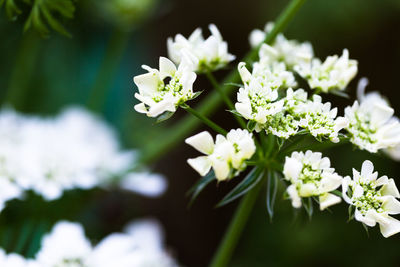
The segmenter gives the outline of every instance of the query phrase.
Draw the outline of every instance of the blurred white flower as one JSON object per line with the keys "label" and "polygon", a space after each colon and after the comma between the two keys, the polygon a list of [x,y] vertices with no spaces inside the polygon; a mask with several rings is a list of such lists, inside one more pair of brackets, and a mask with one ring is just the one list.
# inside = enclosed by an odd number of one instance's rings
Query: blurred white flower
{"label": "blurred white flower", "polygon": [[192,167],[202,176],[204,176],[213,168],[215,175],[218,180],[224,180],[235,176],[246,167],[244,161],[251,158],[256,149],[251,132],[250,134],[247,130],[238,129],[229,131],[226,137],[219,134],[216,138],[215,144],[210,133],[206,131],[200,133],[186,139],[185,142],[206,155],[191,159],[188,159],[188,164]]}
{"label": "blurred white flower", "polygon": [[[148,196],[157,196],[165,190],[166,183],[162,176],[145,173],[128,173],[136,164],[136,151],[122,151],[116,135],[116,132],[96,116],[80,108],[73,107],[65,110],[57,117],[45,118],[19,114],[11,110],[4,110],[0,112],[0,211],[3,207],[5,202],[10,199],[22,197],[25,190],[33,190],[47,200],[52,200],[60,197],[65,190],[78,188],[87,189],[99,186],[107,186],[115,177],[120,176],[124,188]],[[123,179],[128,172],[127,181]],[[136,175],[140,178],[132,179]]]}
{"label": "blurred white flower", "polygon": [[336,55],[327,57],[325,61],[323,62],[316,58],[314,58],[310,64],[300,64],[295,66],[294,68],[299,74],[301,76],[308,81],[309,86],[313,89],[317,89],[322,91],[326,93],[333,90],[337,90],[341,91],[345,90],[350,81],[356,76],[358,69],[358,62],[355,60],[349,59],[349,53],[347,49],[344,49],[341,57]]}
{"label": "blurred white flower", "polygon": [[120,267],[148,266],[167,267],[179,266],[176,262],[165,250],[163,236],[161,229],[157,222],[150,220],[141,220],[132,223],[127,227],[124,233],[115,233],[106,237],[97,245],[93,246],[86,237],[83,229],[81,225],[77,223],[65,222],[60,222],[55,225],[52,231],[43,238],[41,248],[34,260],[40,267],[107,267],[111,266]]}
{"label": "blurred white flower", "polygon": [[330,167],[330,160],[326,157],[322,157],[321,153],[308,150],[306,153],[300,152],[293,152],[290,157],[286,157],[283,173],[286,180],[292,184],[286,189],[292,202],[293,207],[300,208],[302,204],[301,199],[307,197],[318,196],[319,198],[320,209],[322,210],[341,201],[341,198],[329,192],[330,192],[340,187],[343,178],[333,171],[335,169]]}
{"label": "blurred white flower", "polygon": [[202,34],[202,30],[198,28],[192,33],[188,39],[180,34],[176,34],[175,39],[168,37],[167,44],[169,58],[177,64],[180,64],[184,61],[194,71],[198,72],[211,71],[222,68],[235,59],[235,56],[229,53],[227,42],[224,41],[218,29],[214,24],[210,24],[209,28],[211,35],[205,40]]}
{"label": "blurred white flower", "polygon": [[177,69],[174,63],[165,57],[159,57],[159,70],[143,65],[142,68],[148,71],[148,73],[140,75],[134,77],[134,81],[138,88],[139,93],[135,93],[135,97],[143,103],[135,105],[135,111],[146,114],[150,117],[156,117],[166,112],[175,112],[177,107],[181,104],[192,99],[195,95],[193,92],[193,84],[196,79],[196,74],[187,68],[185,64],[180,64]]}
{"label": "blurred white flower", "polygon": [[388,179],[388,176],[383,176],[377,179],[378,173],[374,171],[373,163],[367,160],[362,163],[361,173],[354,169],[353,170],[353,180],[348,176],[343,179],[342,189],[343,193],[343,199],[348,203],[355,206],[354,218],[368,226],[373,227],[377,222],[380,226],[380,231],[384,237],[389,237],[400,232],[400,222],[388,215],[400,214],[400,202],[395,198],[400,198],[400,195],[393,179]]}
{"label": "blurred white flower", "polygon": [[390,149],[388,150],[396,159],[396,147],[400,145],[400,124],[397,117],[393,116],[394,111],[386,100],[377,92],[372,92],[365,95],[361,94],[359,101],[355,101],[353,105],[345,108],[345,116],[350,123],[346,129],[350,135],[350,141],[361,149],[364,149],[372,153],[376,153],[379,149]]}
{"label": "blurred white flower", "polygon": [[[284,62],[289,69],[293,68],[295,65],[299,65],[308,64],[312,59],[314,55],[313,49],[310,43],[306,42],[301,43],[295,40],[287,40],[283,34],[278,34],[272,45],[264,44],[261,45],[259,54],[261,62],[266,62],[270,63],[275,62]],[[265,40],[266,36],[272,29],[274,24],[270,22],[266,24],[264,31],[257,29],[252,31],[249,37],[250,44],[253,48],[260,44]]]}
{"label": "blurred white flower", "polygon": [[3,267],[42,267],[38,265],[32,260],[28,260],[23,257],[20,255],[13,253],[7,254],[4,250],[0,248],[0,266]]}

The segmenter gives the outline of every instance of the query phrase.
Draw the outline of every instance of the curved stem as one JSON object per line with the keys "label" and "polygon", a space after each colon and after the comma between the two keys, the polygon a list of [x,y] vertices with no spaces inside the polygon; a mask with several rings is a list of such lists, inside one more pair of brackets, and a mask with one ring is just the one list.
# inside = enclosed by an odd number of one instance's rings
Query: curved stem
{"label": "curved stem", "polygon": [[[199,122],[195,119],[190,117],[186,117],[173,127],[166,132],[163,132],[163,138],[147,147],[140,160],[142,164],[145,164],[154,161],[172,148],[199,125]],[[273,42],[278,33],[282,31],[293,17],[298,10],[304,3],[307,0],[292,0],[290,4],[286,8],[279,16],[272,31],[267,35],[264,42],[269,44]],[[196,110],[202,115],[207,116],[215,112],[221,102],[221,98],[218,92],[212,92],[206,97],[204,99]],[[227,95],[232,94],[232,83],[237,83],[240,79],[239,73],[234,69],[226,78],[222,83],[221,90]],[[257,58],[259,46],[248,53],[242,60],[243,61],[249,63],[253,61]]]}
{"label": "curved stem", "polygon": [[91,110],[96,112],[100,111],[106,100],[107,92],[111,85],[115,72],[118,67],[123,54],[127,45],[129,38],[128,32],[122,31],[118,29],[115,29],[112,34],[107,45],[104,57],[98,72],[94,83],[90,90],[89,95],[88,102],[88,106]]}
{"label": "curved stem", "polygon": [[[218,92],[220,95],[222,99],[230,110],[235,110],[235,108],[232,102],[226,93],[221,87],[217,81],[214,76],[211,72],[207,71],[206,74],[207,77],[213,86]],[[234,115],[235,118],[241,127],[245,129],[246,128],[246,124],[244,120],[240,116]]]}
{"label": "curved stem", "polygon": [[225,136],[227,133],[227,131],[220,127],[220,126],[213,122],[209,119],[186,104],[182,105],[181,106],[181,107],[196,117],[201,121],[219,133]]}
{"label": "curved stem", "polygon": [[224,237],[214,257],[209,266],[212,267],[219,267],[228,266],[228,265],[237,243],[238,243],[240,236],[247,222],[256,201],[259,192],[262,187],[263,182],[261,182],[257,185],[244,196],[236,210],[236,211],[227,231],[226,232]]}

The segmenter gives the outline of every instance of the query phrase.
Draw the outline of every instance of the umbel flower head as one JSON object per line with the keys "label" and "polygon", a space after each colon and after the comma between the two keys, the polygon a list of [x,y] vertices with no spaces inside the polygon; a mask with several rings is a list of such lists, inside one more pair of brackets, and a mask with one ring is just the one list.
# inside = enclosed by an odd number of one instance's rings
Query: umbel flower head
{"label": "umbel flower head", "polygon": [[341,57],[336,55],[327,57],[325,61],[321,62],[318,58],[314,58],[310,64],[300,64],[295,66],[294,68],[299,74],[301,76],[308,81],[310,88],[320,90],[326,93],[335,90],[342,91],[346,88],[350,81],[354,78],[357,73],[358,69],[358,64],[356,60],[349,59],[349,53],[347,49],[344,49]]}
{"label": "umbel flower head", "polygon": [[192,167],[202,176],[204,176],[213,168],[217,180],[225,180],[235,176],[246,167],[245,160],[252,157],[256,149],[251,132],[250,134],[247,130],[239,129],[229,131],[226,137],[219,134],[216,138],[215,144],[210,133],[206,131],[200,133],[186,139],[185,142],[204,154],[206,155],[191,159],[188,159],[188,164]]}
{"label": "umbel flower head", "polygon": [[211,71],[219,69],[225,66],[235,59],[235,56],[229,53],[227,42],[224,41],[218,29],[214,24],[210,24],[209,29],[212,35],[205,39],[202,34],[202,30],[198,28],[192,33],[188,39],[178,33],[173,40],[173,38],[168,38],[167,45],[169,58],[177,64],[179,64],[186,59],[193,71],[200,72]]}
{"label": "umbel flower head", "polygon": [[359,96],[359,102],[355,101],[353,105],[345,108],[345,116],[348,120],[350,124],[346,128],[350,136],[350,141],[361,149],[364,149],[372,153],[376,153],[379,149],[389,149],[400,145],[400,124],[398,119],[393,116],[394,111],[386,100],[377,92],[372,92],[365,95],[363,93],[364,88],[361,88]]}
{"label": "umbel flower head", "polygon": [[175,112],[178,106],[195,97],[193,90],[193,84],[196,79],[196,74],[188,68],[188,64],[182,63],[180,64],[177,69],[174,63],[165,57],[160,57],[159,62],[159,70],[143,65],[142,68],[148,71],[148,73],[140,75],[134,77],[134,81],[138,88],[139,92],[134,95],[141,103],[135,105],[135,111],[146,114],[150,117],[156,117],[166,112]]}
{"label": "umbel flower head", "polygon": [[301,198],[314,197],[312,196],[319,197],[320,209],[323,210],[330,206],[341,202],[341,198],[331,193],[330,192],[340,187],[343,178],[341,176],[334,172],[334,169],[330,167],[330,160],[326,157],[322,157],[321,153],[308,150],[306,153],[300,152],[293,152],[290,157],[286,157],[283,173],[286,180],[290,182],[290,186],[287,188],[287,192],[292,202],[293,207],[300,208],[302,204]]}
{"label": "umbel flower head", "polygon": [[362,163],[361,173],[354,169],[353,170],[353,180],[348,176],[344,178],[342,186],[343,198],[346,202],[355,207],[354,218],[368,226],[373,227],[377,222],[380,226],[380,231],[384,237],[389,237],[400,232],[400,222],[388,215],[400,214],[400,203],[396,198],[400,198],[400,195],[393,179],[388,179],[388,176],[383,176],[377,179],[378,173],[374,171],[373,163],[367,160]]}

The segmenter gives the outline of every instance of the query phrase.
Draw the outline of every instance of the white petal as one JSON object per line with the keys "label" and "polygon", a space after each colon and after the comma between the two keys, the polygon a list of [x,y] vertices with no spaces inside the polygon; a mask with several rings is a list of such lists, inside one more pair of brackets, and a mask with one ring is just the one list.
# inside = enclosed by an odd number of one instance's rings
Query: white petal
{"label": "white petal", "polygon": [[134,77],[134,81],[138,88],[141,95],[150,95],[155,92],[157,91],[158,86],[160,82],[161,81],[159,77],[156,73],[152,72],[153,73],[148,73],[140,75]]}
{"label": "white petal", "polygon": [[186,139],[185,142],[193,147],[199,151],[205,154],[209,155],[213,152],[214,148],[214,144],[213,139],[210,133],[206,131],[204,131]]}
{"label": "white petal", "polygon": [[342,182],[342,196],[345,201],[350,204],[352,203],[351,199],[348,197],[347,193],[349,186],[349,185],[352,181],[350,177],[348,176],[344,177],[344,178]]}
{"label": "white petal", "polygon": [[292,206],[295,208],[300,208],[301,206],[301,198],[300,198],[296,189],[295,185],[290,185],[287,189],[287,193],[288,193],[290,198],[292,201]]}
{"label": "white petal", "polygon": [[198,172],[201,176],[205,176],[210,170],[211,166],[211,162],[207,156],[200,156],[200,157],[189,159],[187,161],[190,166]]}
{"label": "white petal", "polygon": [[383,198],[382,196],[383,201],[382,208],[389,214],[399,214],[400,212],[400,202],[392,196],[384,196]]}
{"label": "white petal", "polygon": [[163,57],[160,57],[159,60],[159,64],[161,79],[163,79],[166,77],[173,77],[176,71],[177,70],[175,65],[172,61],[167,58]]}
{"label": "white petal", "polygon": [[382,235],[386,238],[391,236],[400,232],[400,221],[389,216],[388,215],[388,220],[389,222],[384,224],[380,224],[380,228]]}
{"label": "white petal", "polygon": [[361,213],[357,208],[355,211],[355,218],[356,220],[361,222],[367,225],[368,226],[372,227],[376,225],[376,221],[370,218],[367,218],[361,214]]}
{"label": "white petal", "polygon": [[364,179],[368,179],[369,176],[373,173],[374,167],[372,162],[368,160],[367,160],[363,162],[361,171],[361,175],[363,178]]}
{"label": "white petal", "polygon": [[320,210],[323,210],[328,207],[339,203],[341,202],[341,198],[333,194],[328,193],[324,193],[326,194],[320,195],[319,199],[320,205]]}
{"label": "white petal", "polygon": [[384,195],[390,195],[396,197],[396,198],[400,198],[400,194],[397,187],[396,187],[394,179],[389,179],[387,184],[382,187],[381,192]]}
{"label": "white petal", "polygon": [[227,162],[223,160],[213,160],[212,162],[212,166],[216,176],[217,180],[221,181],[227,179],[229,175],[230,170],[229,166]]}
{"label": "white petal", "polygon": [[286,157],[285,163],[284,166],[284,172],[283,170],[284,175],[287,180],[296,181],[303,167],[303,164],[297,160],[291,157]]}
{"label": "white petal", "polygon": [[134,108],[137,112],[142,113],[147,113],[147,109],[144,103],[140,103],[136,105],[135,104]]}

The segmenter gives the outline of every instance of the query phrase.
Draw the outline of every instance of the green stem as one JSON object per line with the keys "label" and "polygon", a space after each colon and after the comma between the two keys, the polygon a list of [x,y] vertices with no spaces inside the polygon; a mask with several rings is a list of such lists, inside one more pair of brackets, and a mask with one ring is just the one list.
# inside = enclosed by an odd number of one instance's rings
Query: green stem
{"label": "green stem", "polygon": [[37,58],[40,46],[40,38],[34,31],[29,31],[22,36],[22,39],[18,50],[14,67],[11,73],[9,84],[7,90],[7,95],[5,96],[6,102],[10,103],[15,109],[19,110],[23,110],[25,104],[27,92],[34,72],[36,60]]}
{"label": "green stem", "polygon": [[209,266],[212,267],[219,267],[228,266],[228,265],[237,243],[238,243],[240,236],[247,222],[256,201],[259,192],[262,187],[261,182],[257,185],[244,196],[236,210],[236,211],[227,231],[212,261]]}
{"label": "green stem", "polygon": [[204,123],[214,130],[221,134],[225,136],[227,133],[227,131],[220,127],[220,126],[213,122],[209,119],[186,104],[181,106],[183,108]]}
{"label": "green stem", "polygon": [[122,31],[118,29],[115,29],[112,34],[107,45],[104,57],[98,72],[94,83],[89,93],[88,106],[91,110],[96,112],[100,111],[104,104],[106,99],[108,89],[110,88],[113,78],[121,60],[123,54],[127,45],[129,38],[128,32]]}
{"label": "green stem", "polygon": [[[235,110],[235,108],[232,102],[226,93],[221,87],[217,81],[214,76],[211,72],[207,71],[206,74],[207,77],[213,86],[218,92],[220,95],[220,96],[230,110]],[[234,116],[235,118],[239,124],[242,128],[246,128],[246,124],[242,117],[235,115]]]}
{"label": "green stem", "polygon": [[[144,151],[141,158],[141,163],[144,164],[154,161],[163,155],[171,149],[190,133],[198,127],[199,123],[195,118],[190,117],[186,117],[167,131],[163,133],[163,138],[160,138],[158,142],[155,142],[149,145]],[[271,44],[274,40],[278,33],[282,31],[287,25],[294,15],[306,0],[292,0],[285,10],[279,16],[272,31],[266,36],[265,43]],[[199,113],[205,116],[208,116],[216,111],[221,102],[221,98],[218,92],[212,92],[206,96],[199,106],[195,108]],[[230,90],[233,88],[232,83],[240,82],[240,77],[238,72],[234,69],[226,78],[223,82],[221,87],[221,91],[228,95],[234,91]],[[257,58],[259,46],[248,53],[242,60],[247,63],[254,61]]]}

